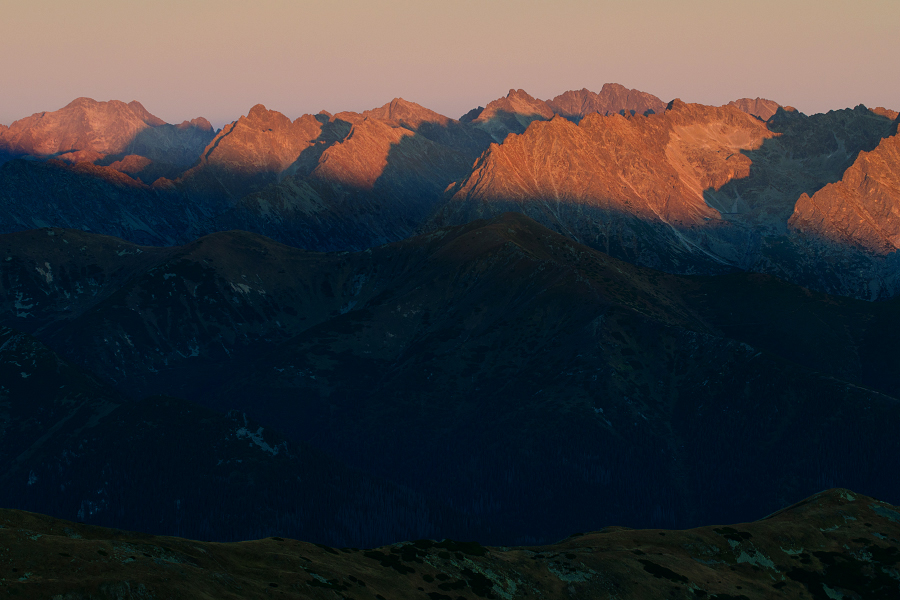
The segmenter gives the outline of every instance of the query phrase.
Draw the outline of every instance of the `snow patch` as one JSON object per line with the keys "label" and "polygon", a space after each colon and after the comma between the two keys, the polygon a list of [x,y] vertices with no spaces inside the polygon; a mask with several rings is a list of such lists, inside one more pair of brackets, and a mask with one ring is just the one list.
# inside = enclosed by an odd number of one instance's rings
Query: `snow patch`
{"label": "snow patch", "polygon": [[871,504],[870,507],[872,510],[881,516],[895,522],[900,522],[900,513],[890,509],[875,504]]}
{"label": "snow patch", "polygon": [[736,563],[749,563],[749,564],[770,569],[776,569],[775,565],[773,561],[764,555],[759,550],[755,550],[753,554],[749,554],[745,551],[741,551],[740,555],[736,559]]}
{"label": "snow patch", "polygon": [[52,270],[49,262],[45,262],[46,271],[40,267],[36,267],[36,271],[43,276],[48,284],[52,283],[53,279]]}
{"label": "snow patch", "polygon": [[823,589],[828,597],[833,600],[841,600],[844,598],[844,594],[838,590],[831,589],[830,587],[823,583],[822,584]]}
{"label": "snow patch", "polygon": [[248,438],[262,450],[275,456],[279,453],[279,448],[277,444],[275,447],[270,446],[263,438],[262,433],[264,428],[260,426],[256,432],[252,432],[245,427],[241,427],[236,432],[237,439]]}
{"label": "snow patch", "polygon": [[368,279],[366,275],[362,274],[354,276],[352,283],[352,295],[357,296]]}

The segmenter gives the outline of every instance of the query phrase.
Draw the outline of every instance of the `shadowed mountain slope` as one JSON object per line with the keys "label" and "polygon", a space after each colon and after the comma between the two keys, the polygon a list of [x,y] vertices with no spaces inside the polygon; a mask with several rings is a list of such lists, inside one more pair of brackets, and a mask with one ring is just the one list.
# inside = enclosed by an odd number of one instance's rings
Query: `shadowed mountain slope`
{"label": "shadowed mountain slope", "polygon": [[155,537],[70,523],[23,511],[0,511],[0,540],[5,548],[8,576],[0,585],[18,597],[93,600],[133,597],[253,598],[332,598],[338,595],[360,599],[481,597],[486,599],[572,596],[603,599],[696,598],[755,600],[774,598],[816,599],[851,598],[890,600],[900,594],[896,573],[900,562],[900,515],[898,508],[848,490],[834,489],[816,495],[774,515],[755,522],[684,530],[632,530],[616,527],[573,536],[550,546],[486,547],[474,542],[418,540],[370,550],[330,548],[278,537],[234,544],[214,544],[177,538]]}
{"label": "shadowed mountain slope", "polygon": [[7,232],[19,231],[58,224],[116,236],[143,244],[170,245],[182,239],[186,224],[203,218],[208,206],[183,202],[162,190],[151,188],[111,168],[85,163],[71,165],[54,160],[44,162],[27,160],[13,160],[0,166],[0,227]]}
{"label": "shadowed mountain slope", "polygon": [[322,133],[322,122],[313,115],[305,115],[293,121],[279,112],[266,109],[263,105],[257,104],[244,116],[223,128],[204,151],[199,164],[186,173],[179,183],[189,192],[238,198],[277,180],[284,171],[294,163],[303,151],[308,149]]}
{"label": "shadowed mountain slope", "polygon": [[[336,117],[306,115],[293,121],[260,105],[216,134],[196,166],[174,181],[161,176],[151,188],[119,172],[170,174],[159,170],[159,164],[143,156],[112,154],[92,165],[81,163],[71,168],[59,164],[13,161],[0,172],[0,187],[3,191],[1,223],[6,232],[54,224],[113,234],[142,243],[162,245],[184,242],[211,231],[235,228],[257,230],[299,246],[321,249],[359,249],[409,236],[428,218],[448,185],[466,176],[473,160],[490,142],[488,134],[399,99],[370,115],[342,113]],[[117,113],[109,118],[112,124],[125,129],[131,123]],[[53,118],[62,124],[75,118],[68,111]]]}
{"label": "shadowed mountain slope", "polygon": [[292,150],[293,162],[268,172],[269,187],[256,186],[257,191],[238,200],[233,207],[215,219],[213,229],[247,229],[263,233],[296,246],[320,250],[360,249],[408,237],[428,219],[448,186],[468,174],[472,162],[490,142],[488,135],[400,98],[378,109],[361,113],[339,113],[323,124],[318,137],[303,151]]}
{"label": "shadowed mountain slope", "polygon": [[429,502],[412,491],[350,469],[330,457],[302,443],[296,443],[238,413],[220,414],[184,400],[162,397],[131,401],[61,358],[28,335],[4,327],[0,329],[0,477],[0,505],[10,508],[18,507],[94,524],[228,541],[280,533],[333,544],[377,544],[413,536],[433,535],[438,528],[467,536],[465,520],[442,504]]}
{"label": "shadowed mountain slope", "polygon": [[534,98],[521,89],[510,89],[507,96],[497,99],[489,103],[471,122],[475,126],[489,133],[496,142],[502,142],[509,133],[522,133],[533,120],[550,120],[554,114],[553,110],[544,101]]}
{"label": "shadowed mountain slope", "polygon": [[[471,533],[497,543],[558,538],[568,530],[607,523],[678,526],[739,520],[829,485],[848,485],[890,499],[900,494],[894,480],[883,478],[897,452],[897,400],[896,302],[870,303],[815,294],[759,274],[685,278],[629,265],[556,234],[521,215],[510,214],[355,254],[303,252],[245,232],[217,233],[180,248],[166,249],[100,301],[81,295],[65,302],[46,276],[87,277],[91,269],[59,266],[39,257],[61,251],[77,261],[84,243],[64,240],[79,232],[34,232],[30,242],[48,250],[27,250],[23,233],[5,251],[11,256],[3,322],[20,327],[47,322],[38,335],[70,360],[102,376],[128,395],[176,394],[222,411],[236,409],[265,426],[277,425],[289,441],[309,443],[353,467],[442,501],[480,524]],[[123,260],[122,274],[137,258],[110,244],[103,261]],[[30,304],[24,318],[16,304]]]}

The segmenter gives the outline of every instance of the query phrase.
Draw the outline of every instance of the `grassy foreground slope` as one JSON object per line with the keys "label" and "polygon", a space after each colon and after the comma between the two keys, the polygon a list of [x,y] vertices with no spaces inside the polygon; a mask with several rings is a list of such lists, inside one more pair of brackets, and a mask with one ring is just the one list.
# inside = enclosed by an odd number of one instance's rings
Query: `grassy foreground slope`
{"label": "grassy foreground slope", "polygon": [[22,511],[0,510],[0,595],[22,598],[86,599],[153,598],[336,598],[377,599],[428,598],[432,600],[587,597],[592,598],[705,598],[752,600],[758,598],[841,598],[892,599],[900,597],[900,514],[898,508],[844,489],[825,491],[759,521],[731,526],[712,526],[686,530],[634,530],[612,526],[597,532],[574,535],[554,545],[530,547],[484,547],[476,543],[418,540],[370,550],[338,549],[280,538],[225,544],[152,536],[76,524]]}

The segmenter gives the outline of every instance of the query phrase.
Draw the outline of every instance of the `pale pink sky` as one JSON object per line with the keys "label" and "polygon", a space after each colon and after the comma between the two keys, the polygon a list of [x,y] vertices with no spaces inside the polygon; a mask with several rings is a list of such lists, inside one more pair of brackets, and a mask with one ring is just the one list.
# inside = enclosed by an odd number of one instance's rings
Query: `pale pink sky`
{"label": "pale pink sky", "polygon": [[569,89],[599,90],[604,82],[616,82],[669,99],[718,104],[740,97],[766,97],[810,113],[862,104],[900,109],[900,78],[896,67],[900,51],[900,0],[612,0],[476,0],[155,0],[0,0],[0,123],[5,124],[38,111],[58,109],[79,96],[142,102],[151,112],[172,123],[203,115],[219,126],[244,114],[257,102],[294,117],[307,112],[361,110],[378,106],[399,95],[454,118],[517,87],[545,100]]}

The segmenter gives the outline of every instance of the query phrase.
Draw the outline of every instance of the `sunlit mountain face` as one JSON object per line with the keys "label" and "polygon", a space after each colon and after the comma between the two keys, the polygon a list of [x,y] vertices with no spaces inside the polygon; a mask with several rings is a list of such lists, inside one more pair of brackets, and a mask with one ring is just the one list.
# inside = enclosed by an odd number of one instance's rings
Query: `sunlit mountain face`
{"label": "sunlit mountain face", "polygon": [[900,349],[900,153],[897,112],[864,106],[809,116],[770,100],[744,98],[719,107],[685,103],[610,84],[541,101],[518,89],[455,120],[400,98],[368,111],[288,117],[260,105],[216,132],[204,118],[170,126],[139,104],[85,99],[0,127],[0,471],[0,505],[108,527],[221,542],[280,536],[335,546],[371,547],[408,540],[453,538],[500,546],[552,544],[572,534],[611,526],[678,529],[757,520],[829,487],[867,496],[900,504]]}

